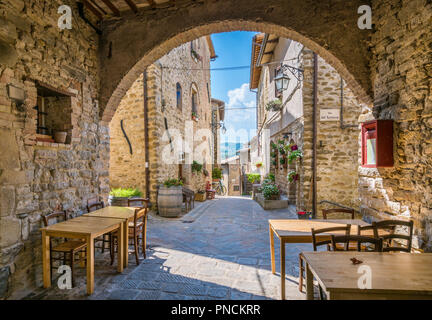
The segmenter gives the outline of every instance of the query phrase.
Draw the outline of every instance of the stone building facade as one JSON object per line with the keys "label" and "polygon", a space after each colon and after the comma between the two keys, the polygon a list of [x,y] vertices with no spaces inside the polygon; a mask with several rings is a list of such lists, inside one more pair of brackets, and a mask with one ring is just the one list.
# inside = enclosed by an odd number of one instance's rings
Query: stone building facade
{"label": "stone building facade", "polygon": [[[211,181],[211,175],[215,148],[214,133],[212,129],[213,115],[212,108],[215,103],[211,100],[210,60],[216,57],[211,39],[208,35],[176,48],[147,68],[145,74],[139,77],[123,98],[110,124],[110,184],[112,188],[124,187],[137,188],[147,194],[146,166],[149,167],[149,186],[148,193],[154,205],[157,200],[157,187],[164,181],[171,178],[182,178],[185,186],[195,191],[204,190],[207,181]],[[146,103],[148,111],[148,159],[146,159],[146,147],[144,116]],[[193,160],[204,166],[207,176],[202,172],[198,173],[191,170]],[[220,115],[216,114],[216,122],[219,123]],[[128,137],[131,147],[127,141],[126,136]]]}
{"label": "stone building facade", "polygon": [[[41,215],[49,213],[60,203],[74,215],[84,212],[87,199],[94,196],[107,196],[109,189],[108,178],[109,133],[107,124],[100,121],[97,96],[99,88],[97,44],[98,37],[95,31],[82,20],[75,21],[74,27],[80,32],[73,32],[57,28],[58,10],[63,1],[27,1],[8,0],[0,2],[0,185],[0,298],[7,296],[18,298],[28,293],[33,287],[42,285],[41,234],[39,230],[42,226]],[[69,133],[66,144],[41,141],[37,133],[37,112],[34,107],[38,105],[38,97],[44,97],[54,96],[65,101],[62,111],[51,110],[47,103],[47,119],[47,127],[56,128],[55,121],[59,121]],[[10,90],[12,86],[25,92],[24,104],[10,99]],[[63,111],[69,111],[65,117]],[[50,129],[47,134],[53,136]]]}
{"label": "stone building facade", "polygon": [[[299,210],[312,210],[312,194],[311,189],[313,148],[313,97],[314,57],[313,52],[297,42],[275,36],[262,34],[255,37],[255,41],[262,39],[262,45],[253,58],[253,68],[251,72],[251,89],[258,88],[258,130],[259,152],[264,163],[260,171],[264,176],[270,173],[274,173],[276,182],[289,200],[296,204]],[[361,110],[361,105],[336,70],[318,56],[317,95],[317,166],[317,213],[319,217],[322,208],[333,207],[329,202],[359,209],[358,182],[359,129],[358,120]],[[284,156],[279,152],[270,157],[272,151],[270,144],[280,142],[297,144],[303,153],[303,159],[291,163],[280,159]],[[275,88],[275,79],[282,61],[286,64],[302,70],[302,81],[297,81],[294,75],[288,73],[291,79],[286,89],[279,93]],[[320,113],[326,109],[337,110],[344,120],[328,121],[320,121]],[[266,110],[266,104],[279,98],[282,103],[281,111]],[[289,172],[299,173],[299,181],[290,183],[287,177]]]}

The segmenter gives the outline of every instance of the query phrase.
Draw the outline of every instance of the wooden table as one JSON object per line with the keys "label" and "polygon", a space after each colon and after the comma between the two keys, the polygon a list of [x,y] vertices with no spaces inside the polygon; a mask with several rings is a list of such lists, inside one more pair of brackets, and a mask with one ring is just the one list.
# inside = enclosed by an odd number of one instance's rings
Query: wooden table
{"label": "wooden table", "polygon": [[128,267],[128,222],[133,222],[134,219],[135,207],[125,207],[109,206],[104,208],[96,210],[92,212],[82,215],[85,217],[108,218],[119,219],[122,221],[123,233],[123,243],[124,257],[123,262],[124,267]]}
{"label": "wooden table", "polygon": [[[322,288],[327,294],[328,299],[334,300],[338,299],[432,299],[432,254],[385,253],[369,252],[302,252],[306,263],[306,285],[307,299],[312,300],[314,296],[313,291],[313,277],[318,280]],[[371,271],[371,289],[359,289],[358,282],[363,273],[358,273],[359,266],[369,266]],[[358,265],[353,265],[350,260],[352,256],[364,262]]]}
{"label": "wooden table", "polygon": [[51,286],[50,271],[51,271],[50,260],[50,237],[74,238],[86,240],[87,246],[87,294],[91,295],[94,291],[94,239],[97,237],[109,232],[115,231],[117,230],[119,234],[119,242],[118,259],[119,263],[117,265],[119,273],[123,271],[123,248],[124,248],[123,241],[123,229],[122,222],[118,219],[110,218],[80,217],[75,218],[46,227],[41,228],[42,234],[43,273],[43,277],[44,287],[47,288]]}
{"label": "wooden table", "polygon": [[[361,220],[342,219],[336,220],[328,220],[318,219],[310,220],[288,219],[280,219],[276,220],[269,220],[270,245],[271,257],[271,263],[272,273],[275,274],[275,261],[274,234],[280,239],[281,279],[281,299],[285,300],[285,243],[312,243],[312,239],[311,228],[318,229],[342,226],[348,224],[352,224],[351,233],[357,234],[357,228],[352,228],[359,225],[367,225],[367,223]],[[321,234],[316,236],[319,241],[322,241],[330,238],[332,234]],[[367,231],[361,234],[368,235]],[[340,234],[345,234],[341,230]],[[338,232],[333,233],[337,234]]]}

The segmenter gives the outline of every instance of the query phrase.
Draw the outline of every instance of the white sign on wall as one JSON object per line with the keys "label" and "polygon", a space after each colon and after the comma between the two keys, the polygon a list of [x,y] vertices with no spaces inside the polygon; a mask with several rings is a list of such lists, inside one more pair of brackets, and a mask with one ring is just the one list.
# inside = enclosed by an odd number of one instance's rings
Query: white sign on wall
{"label": "white sign on wall", "polygon": [[321,109],[320,112],[320,121],[336,121],[340,120],[340,110],[338,109]]}

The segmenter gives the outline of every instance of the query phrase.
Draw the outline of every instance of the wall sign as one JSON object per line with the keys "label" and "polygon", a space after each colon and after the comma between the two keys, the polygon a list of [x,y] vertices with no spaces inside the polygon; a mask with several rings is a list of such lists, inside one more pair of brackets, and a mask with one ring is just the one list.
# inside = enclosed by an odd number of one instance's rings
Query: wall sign
{"label": "wall sign", "polygon": [[340,110],[338,109],[321,109],[320,112],[320,121],[339,121],[340,119]]}

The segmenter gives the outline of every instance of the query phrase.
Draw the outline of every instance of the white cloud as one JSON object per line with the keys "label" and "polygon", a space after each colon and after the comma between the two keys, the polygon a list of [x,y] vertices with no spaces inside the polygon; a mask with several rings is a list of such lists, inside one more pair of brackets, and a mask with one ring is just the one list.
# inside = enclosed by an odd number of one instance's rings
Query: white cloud
{"label": "white cloud", "polygon": [[[228,103],[226,104],[226,108],[242,108],[240,107],[255,108],[256,106],[256,93],[249,91],[249,83],[244,83],[238,88],[231,90],[229,90],[227,94],[229,99]],[[240,109],[238,110],[226,110],[226,117],[232,122],[243,122],[249,120],[253,120],[257,111],[253,109]]]}

